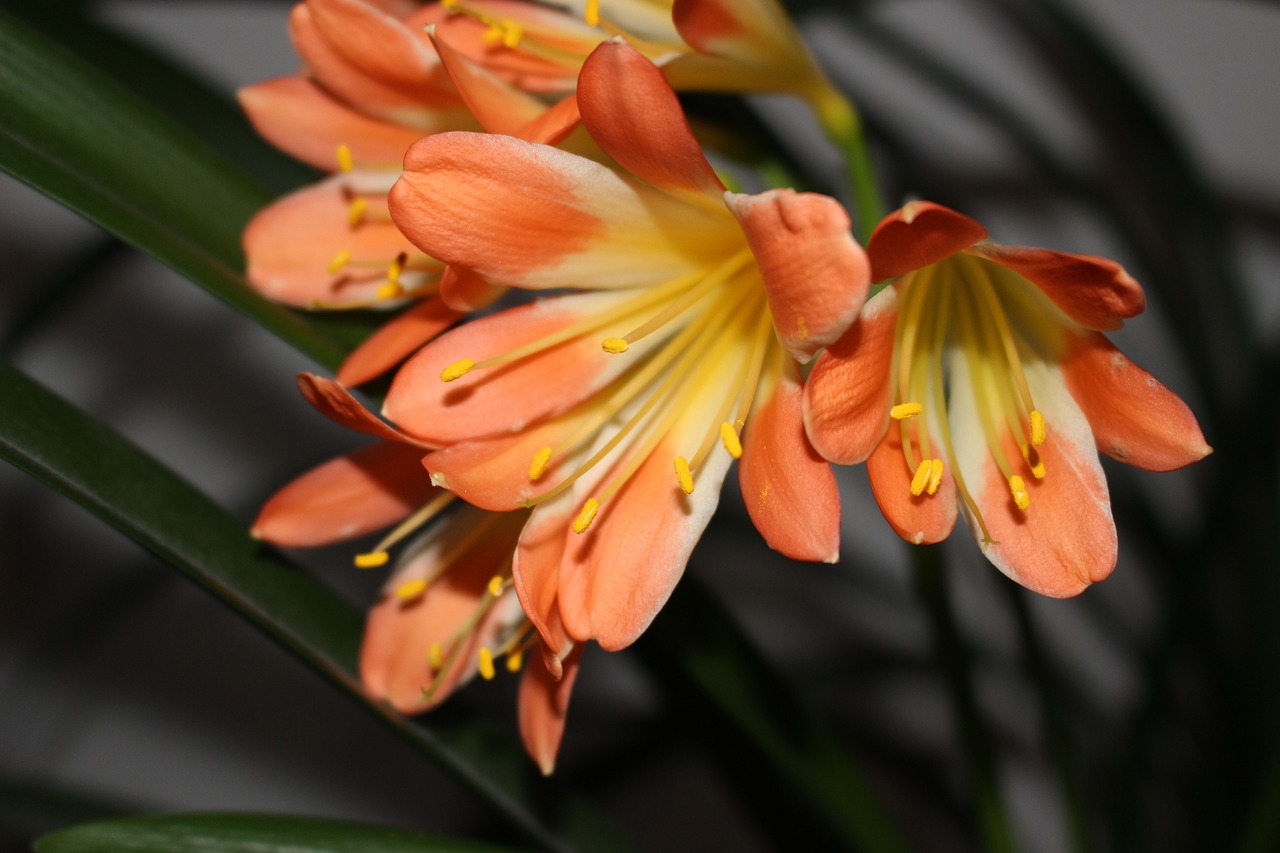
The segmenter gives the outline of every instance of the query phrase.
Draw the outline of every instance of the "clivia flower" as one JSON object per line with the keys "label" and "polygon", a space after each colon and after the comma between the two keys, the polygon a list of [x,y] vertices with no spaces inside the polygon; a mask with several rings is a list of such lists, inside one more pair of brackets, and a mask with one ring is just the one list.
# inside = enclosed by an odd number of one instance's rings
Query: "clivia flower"
{"label": "clivia flower", "polygon": [[[404,549],[368,617],[360,655],[360,676],[368,692],[405,714],[431,710],[472,678],[493,679],[498,670],[523,671],[518,701],[520,729],[526,748],[546,774],[553,769],[581,653],[560,631],[553,610],[541,624],[558,644],[553,650],[540,640],[513,590],[511,567],[518,537],[526,526],[528,513],[494,513],[458,504],[453,495],[432,485],[420,461],[427,450],[420,442],[379,421],[335,382],[308,374],[298,376],[300,391],[318,410],[340,424],[378,437],[380,441],[325,463],[293,480],[266,502],[252,528],[253,536],[283,547],[310,547],[346,541],[397,525],[371,552],[356,557],[357,567],[375,568],[389,561],[388,548],[426,526]],[[524,662],[528,651],[538,651],[535,661]]]}
{"label": "clivia flower", "polygon": [[838,551],[839,501],[832,472],[804,440],[797,361],[807,361],[819,348],[836,340],[856,316],[869,287],[866,256],[850,236],[848,215],[833,198],[781,189],[745,196],[726,192],[690,132],[673,91],[652,63],[619,39],[599,46],[582,67],[577,99],[585,129],[625,172],[554,148],[496,135],[452,133],[425,138],[408,151],[404,176],[391,191],[390,210],[401,231],[422,251],[494,284],[531,290],[576,289],[468,322],[429,343],[398,371],[383,412],[410,436],[441,448],[423,460],[434,481],[485,510],[533,509],[513,565],[513,581],[530,618],[550,642],[543,617],[553,601],[569,637],[615,649],[628,645],[644,630],[670,594],[717,503],[721,484],[735,456],[748,512],[770,546],[794,558],[833,561]]}
{"label": "clivia flower", "polygon": [[865,461],[876,500],[893,529],[909,542],[932,543],[948,537],[960,509],[988,559],[1007,575],[1032,590],[1056,597],[1072,596],[1112,572],[1117,558],[1116,533],[1098,451],[1146,470],[1167,471],[1195,462],[1211,452],[1192,413],[1178,397],[1125,357],[1103,336],[1145,309],[1144,291],[1118,264],[1103,258],[995,243],[974,220],[931,202],[913,202],[887,217],[872,234],[867,246],[874,281],[892,283],[866,303],[859,321],[818,359],[805,387],[805,422],[813,446],[827,459],[844,465]]}

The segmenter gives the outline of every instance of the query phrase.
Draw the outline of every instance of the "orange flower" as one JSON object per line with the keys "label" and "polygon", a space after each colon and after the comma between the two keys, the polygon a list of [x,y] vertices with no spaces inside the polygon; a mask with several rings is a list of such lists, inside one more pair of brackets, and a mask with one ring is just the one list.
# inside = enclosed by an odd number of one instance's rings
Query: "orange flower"
{"label": "orange flower", "polygon": [[1103,335],[1145,309],[1142,288],[1116,263],[1100,258],[989,242],[981,224],[930,202],[914,202],[885,218],[867,243],[874,281],[894,281],[866,304],[859,321],[818,359],[804,392],[807,433],[824,458],[846,465],[864,460],[879,508],[900,536],[919,545],[947,538],[960,508],[989,560],[1012,579],[1037,592],[1058,597],[1074,595],[1111,573],[1117,559],[1117,539],[1098,451],[1147,470],[1168,471],[1196,461],[1211,453],[1192,413],[1180,399],[1120,353]]}
{"label": "orange flower", "polygon": [[[357,566],[372,568],[387,563],[389,547],[431,521],[431,526],[404,549],[389,580],[369,614],[360,657],[360,674],[367,690],[403,713],[421,713],[444,701],[456,689],[477,676],[491,680],[499,668],[523,672],[518,701],[521,734],[529,752],[545,773],[551,773],[563,733],[567,708],[581,653],[562,632],[553,601],[548,602],[538,626],[556,645],[541,642],[514,592],[511,567],[517,541],[529,513],[492,513],[466,506],[452,507],[454,496],[433,486],[420,461],[426,451],[420,443],[379,421],[335,382],[303,373],[298,382],[305,397],[326,416],[348,427],[380,437],[381,441],[326,463],[294,480],[274,495],[263,508],[251,531],[256,537],[285,547],[308,547],[346,541],[401,522],[372,552],[356,557]],[[523,655],[536,646],[540,658],[524,668]]]}
{"label": "orange flower", "polygon": [[436,482],[486,509],[535,508],[515,559],[514,582],[531,620],[542,630],[539,602],[555,599],[569,637],[621,649],[643,631],[671,592],[717,503],[720,486],[733,458],[741,455],[740,477],[750,516],[772,547],[795,558],[832,561],[837,556],[839,509],[832,471],[807,447],[800,418],[801,389],[796,365],[841,335],[865,299],[869,269],[842,207],[829,197],[775,190],[752,196],[726,193],[692,136],[673,91],[653,64],[620,40],[598,47],[582,68],[577,95],[583,123],[597,144],[628,172],[615,171],[564,151],[495,135],[442,134],[419,141],[406,156],[405,175],[391,192],[391,212],[403,232],[423,251],[495,284],[535,290],[573,288],[586,292],[555,296],[467,323],[427,345],[398,372],[384,412],[406,432],[441,449],[423,460]]}

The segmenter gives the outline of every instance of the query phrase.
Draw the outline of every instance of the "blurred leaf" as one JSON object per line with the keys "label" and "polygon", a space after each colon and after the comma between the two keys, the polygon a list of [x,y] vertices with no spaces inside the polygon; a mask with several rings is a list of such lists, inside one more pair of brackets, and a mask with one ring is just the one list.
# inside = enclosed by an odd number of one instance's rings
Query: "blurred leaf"
{"label": "blurred leaf", "polygon": [[0,10],[0,133],[0,169],[8,172],[182,273],[326,367],[336,367],[346,349],[337,341],[288,310],[266,300],[248,287],[241,273],[240,231],[250,216],[270,199],[248,177],[207,149],[200,140],[13,17]]}
{"label": "blurred leaf", "polygon": [[508,848],[382,827],[320,819],[254,814],[192,814],[119,819],[79,826],[50,834],[34,842],[36,853],[372,853],[500,853]]}
{"label": "blurred leaf", "polygon": [[134,810],[122,804],[107,801],[79,792],[74,792],[29,781],[8,780],[0,784],[0,837],[10,835],[26,840],[52,830],[73,824],[118,817],[129,814]]}
{"label": "blurred leaf", "polygon": [[[246,526],[141,450],[8,365],[0,370],[0,456],[71,498],[183,572],[341,688],[443,766],[529,838],[545,848],[560,850],[623,846],[590,807],[554,780],[544,780],[521,750],[477,718],[458,719],[432,715],[432,725],[411,725],[406,719],[364,695],[354,670],[363,617],[327,588],[248,536]],[[539,807],[545,796],[555,803],[554,811]]]}

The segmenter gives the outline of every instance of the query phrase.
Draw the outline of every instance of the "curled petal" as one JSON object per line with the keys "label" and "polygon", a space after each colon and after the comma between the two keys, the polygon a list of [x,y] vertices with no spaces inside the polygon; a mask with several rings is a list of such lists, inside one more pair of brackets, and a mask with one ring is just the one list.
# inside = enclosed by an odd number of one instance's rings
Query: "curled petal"
{"label": "curled petal", "polygon": [[564,660],[562,674],[557,678],[538,662],[532,662],[525,669],[518,696],[519,724],[522,740],[529,755],[538,765],[543,774],[549,776],[554,772],[555,761],[564,731],[572,689],[580,668],[582,649],[579,645]]}
{"label": "curled petal", "polygon": [[346,145],[357,162],[386,163],[390,169],[399,164],[406,149],[422,135],[421,131],[366,116],[335,100],[312,81],[301,77],[284,77],[241,88],[236,96],[257,131],[275,146],[317,168],[330,172],[337,168],[336,152],[338,145]]}
{"label": "curled petal", "polygon": [[584,64],[579,80],[577,100],[583,123],[601,148],[625,168],[651,185],[664,190],[677,190],[719,197],[725,190],[703,153],[691,130],[673,90],[653,63],[620,39],[600,44]]}
{"label": "curled petal", "polygon": [[794,359],[806,364],[819,349],[836,341],[852,323],[865,302],[869,284],[869,266],[866,255],[851,235],[849,217],[839,202],[823,195],[774,189],[757,195],[725,194],[726,203],[739,222],[760,268],[778,336]]}
{"label": "curled petal", "polygon": [[[957,494],[953,474],[947,466],[943,468],[941,481],[934,494],[913,495],[911,489],[912,480],[916,472],[909,466],[904,455],[900,422],[891,421],[884,438],[866,461],[867,472],[875,500],[886,520],[901,538],[914,544],[932,544],[945,540],[951,533],[957,517]],[[935,436],[930,443],[931,448],[941,447]]]}
{"label": "curled petal", "polygon": [[987,237],[987,230],[973,219],[934,202],[914,201],[890,214],[877,227],[868,241],[867,248],[872,270],[872,281],[881,282],[937,262],[968,248]]}
{"label": "curled petal", "polygon": [[1099,450],[1120,461],[1151,471],[1170,471],[1202,459],[1212,451],[1206,443],[1196,419],[1184,402],[1146,371],[1136,365],[1100,334],[1089,334],[1072,339],[1063,362],[1063,371],[1069,389],[1088,420]]}
{"label": "curled petal", "polygon": [[573,518],[573,507],[569,495],[536,507],[521,533],[512,564],[513,585],[525,614],[540,635],[545,667],[555,679],[562,678],[565,657],[574,646],[565,631],[558,607],[558,595],[560,568],[566,545],[565,533]]}
{"label": "curled petal", "polygon": [[800,64],[808,55],[798,34],[786,14],[775,0],[676,0],[671,4],[673,22],[683,40],[700,53],[736,59],[749,65],[768,65],[779,69]]}
{"label": "curled petal", "polygon": [[448,307],[438,298],[428,298],[381,327],[347,356],[336,375],[337,383],[350,386],[360,385],[383,374],[455,322],[463,314]]}
{"label": "curled petal", "polygon": [[771,548],[793,559],[835,563],[839,558],[840,500],[835,478],[830,465],[813,450],[805,436],[802,418],[802,390],[796,375],[782,377],[770,397],[762,402],[748,420],[743,453],[739,465],[739,480],[745,504],[752,521]]}
{"label": "curled petal", "polygon": [[897,289],[890,286],[868,302],[859,320],[818,359],[804,388],[804,416],[807,435],[819,454],[836,464],[855,464],[866,459],[884,436],[891,403],[890,369],[898,308]]}
{"label": "curled petal", "polygon": [[457,311],[477,311],[486,308],[507,292],[507,288],[491,284],[478,274],[464,267],[451,266],[445,269],[439,285],[441,298],[447,306]]}
{"label": "curled petal", "polygon": [[298,477],[275,494],[263,507],[252,528],[252,536],[283,547],[307,547],[329,544],[355,538],[391,525],[409,515],[436,491],[420,467],[421,449],[396,442],[381,442],[332,460]]}
{"label": "curled petal", "polygon": [[421,458],[424,449],[428,446],[386,424],[356,400],[346,388],[334,381],[316,375],[303,372],[296,377],[298,387],[305,399],[318,411],[336,423],[351,429],[390,441],[413,446]]}
{"label": "curled petal", "polygon": [[1145,295],[1140,285],[1116,262],[1100,257],[993,243],[985,243],[971,247],[969,253],[995,262],[1015,272],[1033,283],[1074,321],[1089,329],[1107,331],[1121,328],[1125,319],[1135,316],[1145,310]]}

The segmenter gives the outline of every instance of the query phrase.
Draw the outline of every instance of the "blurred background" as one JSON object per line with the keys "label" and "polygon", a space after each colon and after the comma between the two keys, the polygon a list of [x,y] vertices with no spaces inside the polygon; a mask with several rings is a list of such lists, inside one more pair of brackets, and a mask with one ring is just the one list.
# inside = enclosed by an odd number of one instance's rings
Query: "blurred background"
{"label": "blurred background", "polygon": [[[972,656],[974,703],[995,747],[991,774],[1007,806],[1017,849],[1050,852],[1085,849],[1229,849],[1269,837],[1272,697],[1276,555],[1275,358],[1280,307],[1279,18],[1276,4],[1243,0],[1074,0],[1064,5],[1085,36],[1120,62],[1142,97],[1136,110],[1126,91],[1091,88],[1108,70],[1036,2],[871,1],[795,4],[817,55],[865,111],[891,204],[911,194],[938,199],[976,216],[998,240],[1116,257],[1150,290],[1150,311],[1112,339],[1191,404],[1218,453],[1195,468],[1169,474],[1136,473],[1106,461],[1120,534],[1120,562],[1113,577],[1074,601],[1049,601],[1016,592],[960,529],[942,551],[957,633]],[[0,844],[23,851],[35,833],[102,814],[245,809],[333,817],[460,835],[503,838],[482,805],[442,771],[221,604],[80,507],[10,466],[0,466]],[[311,411],[294,390],[293,374],[318,366],[189,282],[12,178],[0,176],[0,348],[9,362],[131,439],[249,524],[263,500],[292,476],[359,443]],[[904,547],[881,520],[859,468],[841,471],[845,526],[839,565],[795,565],[769,552],[751,528],[731,480],[720,512],[689,568],[758,643],[783,690],[798,693],[863,770],[913,850],[980,850],[972,771],[939,660],[956,647],[938,641]],[[787,820],[753,798],[751,768],[726,758],[716,719],[685,694],[644,638],[632,651],[587,654],[557,772],[617,822],[641,849],[765,851],[780,846]],[[109,2],[32,5],[8,0],[4,8],[43,28],[99,28],[169,58],[231,98],[237,86],[297,71],[282,2]],[[813,181],[839,193],[841,164],[800,105],[767,98],[756,104],[774,128],[801,136]],[[358,605],[369,602],[383,577],[350,569],[350,548],[293,554]],[[458,694],[449,713],[484,715],[514,733],[514,678],[500,678]],[[308,173],[283,164],[276,189],[298,185]],[[1029,657],[1022,617],[1034,623],[1040,648]],[[1061,791],[1065,765],[1084,829]],[[697,616],[689,603],[659,619]]]}

